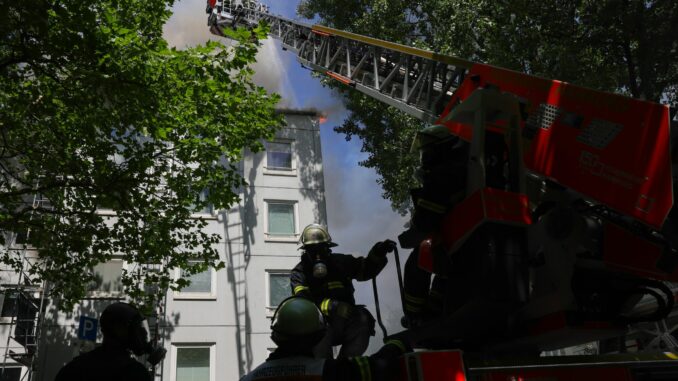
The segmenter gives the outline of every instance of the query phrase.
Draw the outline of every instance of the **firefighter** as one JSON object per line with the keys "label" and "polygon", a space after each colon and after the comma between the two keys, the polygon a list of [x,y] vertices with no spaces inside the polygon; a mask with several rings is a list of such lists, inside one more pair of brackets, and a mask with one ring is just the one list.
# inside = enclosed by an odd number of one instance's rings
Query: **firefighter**
{"label": "firefighter", "polygon": [[265,362],[243,377],[240,381],[273,380],[290,380],[301,381],[305,380],[328,381],[383,381],[395,379],[398,368],[398,357],[411,350],[407,338],[387,340],[385,345],[376,353],[368,357],[359,356],[350,358],[326,359],[314,358],[313,349],[324,337],[328,328],[325,318],[315,304],[306,298],[291,297],[281,303],[275,313],[271,327],[271,338],[278,347]]}
{"label": "firefighter", "polygon": [[104,381],[111,380],[148,381],[152,380],[152,376],[146,367],[131,357],[131,353],[137,356],[148,355],[148,362],[155,365],[161,361],[165,354],[165,348],[154,348],[148,340],[148,330],[145,324],[145,319],[139,311],[129,304],[120,302],[109,305],[103,312],[99,320],[103,338],[103,342],[101,346],[89,352],[80,355],[64,366],[57,374],[55,381],[67,381],[76,380],[87,381],[91,380]]}
{"label": "firefighter", "polygon": [[344,358],[363,354],[369,343],[369,338],[374,335],[375,320],[366,308],[355,304],[352,280],[365,281],[376,277],[387,263],[386,253],[394,251],[396,243],[390,240],[376,243],[365,257],[356,257],[349,255],[332,253],[331,248],[338,245],[333,242],[326,228],[318,224],[311,224],[304,229],[300,238],[302,253],[301,260],[291,272],[290,284],[294,295],[305,297],[313,301],[326,317],[329,325],[325,337],[319,341],[314,353],[318,357],[332,358],[332,346],[342,345],[339,357]]}
{"label": "firefighter", "polygon": [[437,275],[431,280],[432,274],[418,266],[420,248],[432,251],[438,251],[442,249],[435,234],[438,230],[444,217],[452,207],[465,198],[466,171],[469,149],[469,144],[451,134],[444,125],[435,125],[418,132],[412,146],[412,152],[420,152],[420,164],[415,172],[415,176],[421,187],[410,190],[414,208],[411,217],[409,229],[399,236],[400,246],[413,249],[405,264],[404,275],[404,314],[403,325],[407,327],[415,326],[431,318],[441,314],[449,282],[445,275]]}

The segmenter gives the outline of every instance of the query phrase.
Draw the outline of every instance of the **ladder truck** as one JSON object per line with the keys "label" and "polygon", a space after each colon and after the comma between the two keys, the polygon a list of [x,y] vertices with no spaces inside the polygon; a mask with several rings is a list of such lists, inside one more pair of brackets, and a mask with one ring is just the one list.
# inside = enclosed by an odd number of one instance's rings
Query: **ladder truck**
{"label": "ladder truck", "polygon": [[[301,65],[428,123],[442,126],[468,144],[463,198],[446,212],[438,228],[419,244],[418,267],[449,280],[442,316],[407,330],[420,349],[403,357],[399,381],[464,380],[498,381],[503,380],[678,380],[678,342],[667,324],[676,299],[672,282],[678,282],[678,208],[674,207],[678,178],[678,127],[671,124],[670,107],[496,67],[318,25],[310,25],[271,14],[267,7],[255,1],[207,0],[208,26],[213,34],[224,37],[224,29],[268,24],[270,36],[281,41],[283,50],[294,52]],[[647,324],[658,328],[650,350],[581,356],[538,356],[543,352],[590,342],[629,337],[647,329]],[[503,181],[493,180],[488,170],[499,157]]]}

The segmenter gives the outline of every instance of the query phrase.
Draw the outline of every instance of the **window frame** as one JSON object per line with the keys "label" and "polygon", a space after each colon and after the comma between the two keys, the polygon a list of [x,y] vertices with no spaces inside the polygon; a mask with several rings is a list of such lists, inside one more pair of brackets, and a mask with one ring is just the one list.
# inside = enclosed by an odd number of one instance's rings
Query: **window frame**
{"label": "window frame", "polygon": [[[176,300],[217,300],[217,273],[215,269],[211,267],[206,270],[210,272],[210,292],[193,292],[177,291],[173,291],[173,298]],[[174,269],[174,274],[175,280],[179,279],[181,274],[181,268]]]}
{"label": "window frame", "polygon": [[[216,220],[217,219],[216,215],[217,211],[213,204],[211,203],[207,204],[208,211],[200,210],[201,211],[192,210],[191,213],[190,218],[195,219],[203,218],[204,219],[212,219]],[[207,189],[202,189],[199,195],[200,198],[207,197]]]}
{"label": "window frame", "polygon": [[[3,265],[3,267],[0,271],[3,273],[1,277],[3,282],[7,284],[16,284],[18,281],[17,273],[9,267],[5,268],[6,265]],[[14,289],[8,288],[1,292],[0,293],[0,314],[4,308],[6,299],[6,293],[15,291]],[[13,316],[5,316],[7,317],[0,316],[0,324],[11,323]]]}
{"label": "window frame", "polygon": [[[299,202],[295,200],[265,199],[264,200],[264,234],[266,242],[298,242],[300,234],[299,221]],[[285,204],[293,206],[294,229],[294,233],[290,235],[271,234],[269,231],[269,204]]]}
{"label": "window frame", "polygon": [[5,367],[5,369],[19,369],[19,376],[18,380],[23,380],[28,368],[17,363],[7,363]]}
{"label": "window frame", "polygon": [[[98,291],[100,290],[87,291],[85,299],[124,299],[124,286],[123,289],[119,291]],[[122,276],[122,271],[128,269],[128,263],[122,257],[114,256],[109,260],[103,263],[115,261],[116,262],[121,262],[121,278]]]}
{"label": "window frame", "polygon": [[[5,301],[5,297],[6,293],[10,290],[5,290],[4,292],[0,292],[0,310],[1,312],[4,307]],[[4,316],[0,316],[0,324],[9,323],[11,323],[13,316],[9,316],[5,317]]]}
{"label": "window frame", "polygon": [[[271,306],[271,274],[284,274],[289,277],[291,274],[291,270],[287,269],[266,269],[265,272],[266,276],[265,277],[265,284],[266,296],[265,301],[266,317],[273,317],[273,315],[278,306]],[[292,296],[291,289],[290,292],[290,296]]]}
{"label": "window frame", "polygon": [[[296,144],[294,139],[276,138],[270,141],[267,141],[263,144],[265,145],[264,156],[264,175],[285,176],[290,176],[292,177],[297,176],[297,161],[295,153],[295,148]],[[273,167],[269,166],[268,161],[268,155],[269,149],[265,146],[269,143],[290,144],[290,168]]]}
{"label": "window frame", "polygon": [[[7,289],[0,293],[0,314],[5,306],[5,302],[7,293],[11,292],[16,294],[15,298],[9,299],[15,304],[13,314],[9,316],[0,316],[0,323],[11,323],[13,317],[17,323],[19,316],[19,310],[18,299],[22,297],[27,300],[39,297],[37,289],[28,291],[20,291],[17,289]],[[28,294],[33,294],[30,296],[26,295]],[[36,308],[36,314],[37,312],[37,306]]]}
{"label": "window frame", "polygon": [[171,343],[170,354],[170,381],[177,381],[177,362],[179,349],[184,348],[209,348],[210,357],[209,359],[210,381],[216,381],[216,342],[208,342],[200,343],[190,342],[186,343],[181,342],[177,343]]}

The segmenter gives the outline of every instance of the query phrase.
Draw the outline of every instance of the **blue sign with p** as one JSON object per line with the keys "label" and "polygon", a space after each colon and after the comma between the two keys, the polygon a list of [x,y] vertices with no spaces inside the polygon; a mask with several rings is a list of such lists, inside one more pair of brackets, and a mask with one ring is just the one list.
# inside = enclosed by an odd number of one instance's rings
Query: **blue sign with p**
{"label": "blue sign with p", "polygon": [[97,326],[98,322],[96,318],[89,317],[85,316],[80,316],[78,332],[78,339],[92,341],[96,341],[97,333]]}

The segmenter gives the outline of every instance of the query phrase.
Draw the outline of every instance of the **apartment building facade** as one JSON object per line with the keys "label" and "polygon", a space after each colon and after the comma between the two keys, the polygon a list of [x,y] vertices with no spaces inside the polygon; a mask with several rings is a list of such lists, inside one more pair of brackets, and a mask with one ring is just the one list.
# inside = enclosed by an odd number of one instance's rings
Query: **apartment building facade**
{"label": "apartment building facade", "polygon": [[[164,311],[156,326],[162,344],[167,350],[167,357],[155,370],[155,380],[196,381],[235,380],[264,361],[274,346],[270,338],[270,320],[277,304],[290,294],[289,272],[299,260],[298,242],[301,229],[309,223],[327,223],[318,113],[311,110],[281,110],[287,121],[287,126],[279,131],[273,141],[265,142],[266,150],[258,153],[246,152],[240,167],[241,173],[248,183],[240,192],[241,201],[229,210],[213,210],[209,208],[196,212],[195,216],[208,220],[207,230],[222,237],[217,249],[226,267],[218,271],[211,270],[191,276],[191,285],[179,292],[169,291],[164,302]],[[81,316],[96,319],[107,305],[122,298],[120,276],[123,268],[130,265],[117,258],[95,267],[98,280],[87,298],[72,311],[60,312],[48,301],[44,311],[32,380],[52,381],[61,366],[83,351],[91,350],[96,343],[77,339]],[[22,345],[14,340],[16,324],[10,325],[7,315],[14,315],[8,302],[7,308],[0,306],[0,341],[8,345],[4,352],[21,350]],[[9,370],[0,379],[4,381],[27,379],[27,367],[6,355],[2,365]],[[0,274],[3,282],[11,283],[17,276],[8,272]],[[99,332],[97,342],[102,340]]]}

